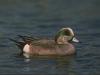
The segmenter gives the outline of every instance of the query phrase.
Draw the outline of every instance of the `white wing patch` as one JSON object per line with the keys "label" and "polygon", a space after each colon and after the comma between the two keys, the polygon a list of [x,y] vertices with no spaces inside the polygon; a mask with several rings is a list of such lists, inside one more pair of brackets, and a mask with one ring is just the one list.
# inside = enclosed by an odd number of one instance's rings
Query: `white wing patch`
{"label": "white wing patch", "polygon": [[29,53],[30,51],[30,46],[27,44],[26,44],[23,49],[23,50],[25,53]]}

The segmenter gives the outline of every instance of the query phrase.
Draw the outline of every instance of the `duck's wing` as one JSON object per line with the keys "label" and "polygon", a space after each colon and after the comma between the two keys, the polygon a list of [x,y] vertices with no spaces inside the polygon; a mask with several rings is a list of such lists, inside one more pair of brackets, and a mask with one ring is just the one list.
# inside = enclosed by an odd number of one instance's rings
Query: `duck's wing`
{"label": "duck's wing", "polygon": [[43,39],[36,41],[32,42],[32,45],[37,46],[44,48],[54,48],[56,45],[57,47],[57,45],[54,40]]}

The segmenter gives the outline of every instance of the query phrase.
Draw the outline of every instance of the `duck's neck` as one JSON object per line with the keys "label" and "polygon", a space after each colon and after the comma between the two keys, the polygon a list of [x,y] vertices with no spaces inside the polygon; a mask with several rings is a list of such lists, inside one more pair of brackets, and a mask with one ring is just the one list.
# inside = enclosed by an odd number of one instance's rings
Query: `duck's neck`
{"label": "duck's neck", "polygon": [[68,44],[68,40],[65,38],[68,36],[64,36],[62,35],[60,36],[56,38],[55,37],[55,42],[58,44]]}

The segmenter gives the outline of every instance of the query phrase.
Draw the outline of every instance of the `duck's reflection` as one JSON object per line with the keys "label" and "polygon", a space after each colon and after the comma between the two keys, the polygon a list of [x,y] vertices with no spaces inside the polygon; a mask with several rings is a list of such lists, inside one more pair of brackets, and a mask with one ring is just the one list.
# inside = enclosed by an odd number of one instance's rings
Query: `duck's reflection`
{"label": "duck's reflection", "polygon": [[23,60],[26,61],[24,62],[28,64],[24,67],[24,72],[25,70],[29,71],[33,71],[34,73],[38,73],[39,75],[39,71],[41,73],[48,74],[46,73],[51,74],[67,74],[71,75],[71,74],[75,75],[76,74],[74,70],[73,72],[73,65],[74,57],[76,56],[72,55],[74,56],[58,56],[60,57],[56,56],[36,56],[31,59],[27,59]]}

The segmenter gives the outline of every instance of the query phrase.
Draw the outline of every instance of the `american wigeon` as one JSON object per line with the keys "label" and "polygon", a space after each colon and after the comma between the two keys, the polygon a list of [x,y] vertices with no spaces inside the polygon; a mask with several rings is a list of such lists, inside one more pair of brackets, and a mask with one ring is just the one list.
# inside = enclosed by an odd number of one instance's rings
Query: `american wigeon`
{"label": "american wigeon", "polygon": [[19,35],[19,36],[22,40],[23,41],[19,41],[11,39],[10,40],[14,41],[16,44],[21,50],[21,55],[23,55],[28,58],[31,56],[38,55],[71,55],[75,53],[75,49],[73,45],[71,44],[72,40],[74,42],[79,42],[75,37],[75,35],[72,29],[70,28],[63,28],[59,30],[56,35],[54,39],[39,39],[26,36],[23,36]]}

